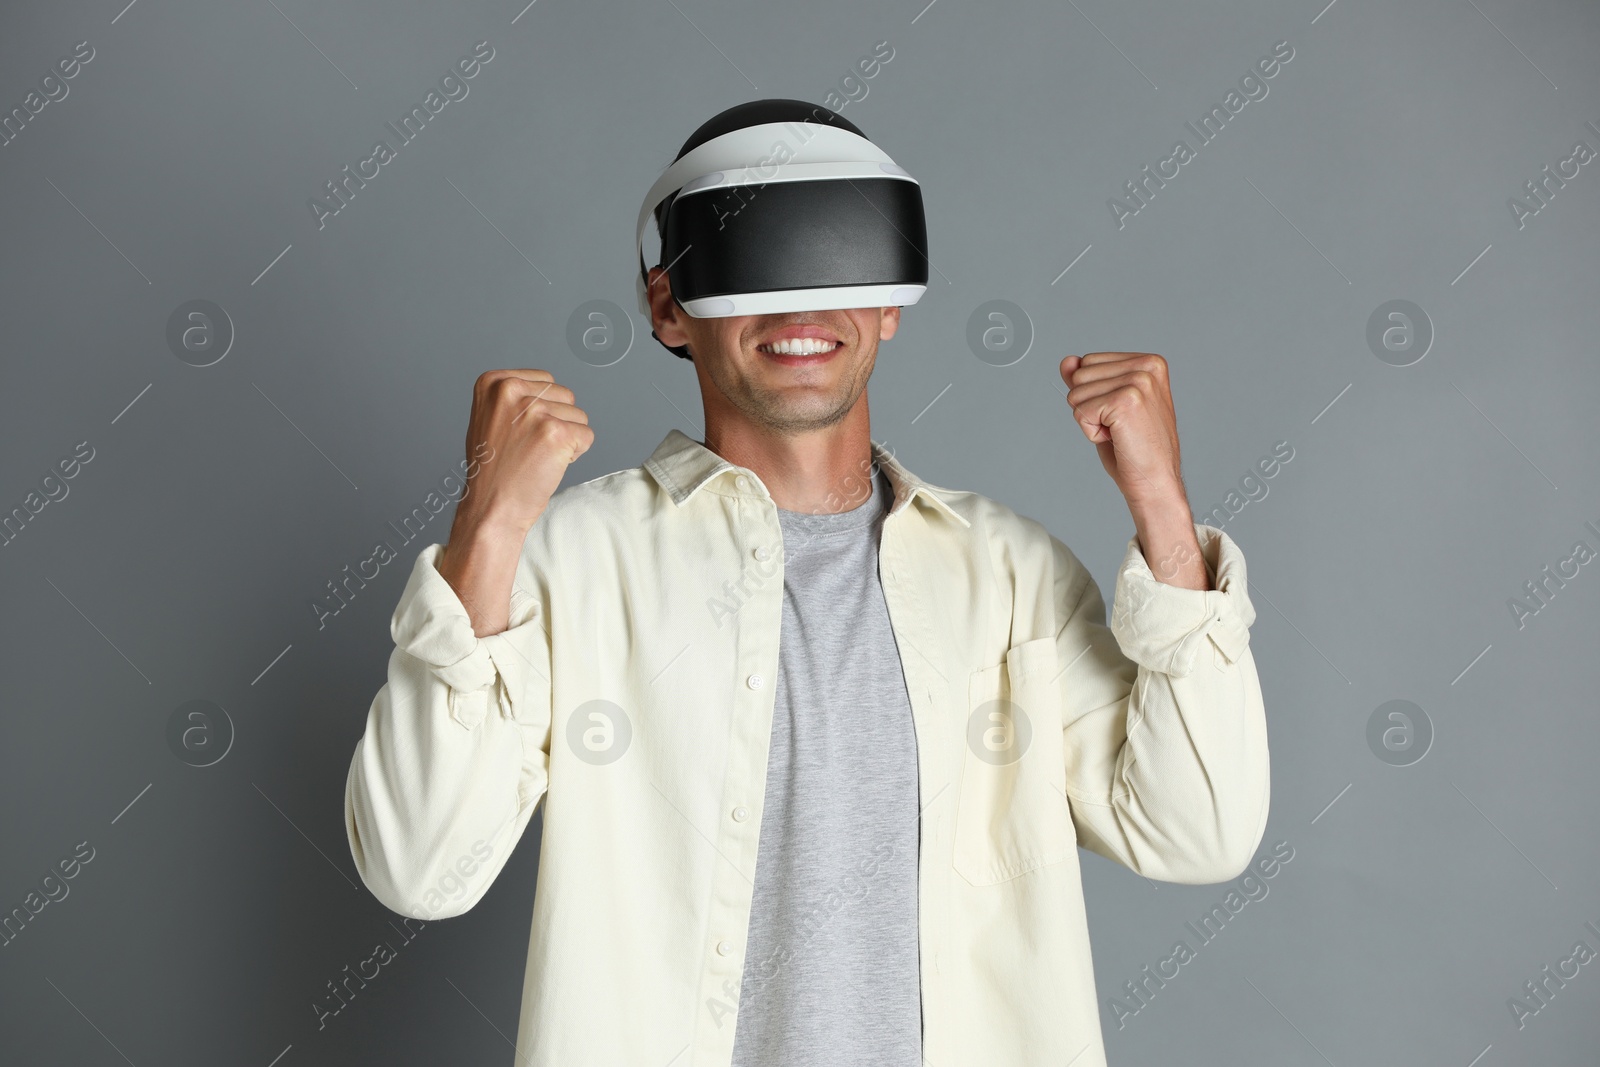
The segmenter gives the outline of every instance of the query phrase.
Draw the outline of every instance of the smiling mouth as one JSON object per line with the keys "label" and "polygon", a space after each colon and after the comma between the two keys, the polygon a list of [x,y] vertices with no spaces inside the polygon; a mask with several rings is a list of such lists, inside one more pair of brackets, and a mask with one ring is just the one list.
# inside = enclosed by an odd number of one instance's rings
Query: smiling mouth
{"label": "smiling mouth", "polygon": [[842,346],[843,342],[835,342],[820,338],[789,338],[774,342],[758,345],[758,350],[770,355],[797,356],[815,356],[829,353]]}

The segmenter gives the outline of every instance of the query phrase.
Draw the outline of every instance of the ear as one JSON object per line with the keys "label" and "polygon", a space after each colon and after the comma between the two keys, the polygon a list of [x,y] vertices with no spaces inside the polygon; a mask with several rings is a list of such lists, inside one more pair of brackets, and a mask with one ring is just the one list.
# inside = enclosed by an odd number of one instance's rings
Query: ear
{"label": "ear", "polygon": [[900,323],[901,307],[896,306],[882,308],[880,331],[880,340],[889,340],[894,336]]}
{"label": "ear", "polygon": [[647,295],[651,310],[652,324],[656,337],[669,348],[688,344],[690,339],[681,324],[686,314],[672,297],[670,277],[660,264],[650,268],[647,274]]}

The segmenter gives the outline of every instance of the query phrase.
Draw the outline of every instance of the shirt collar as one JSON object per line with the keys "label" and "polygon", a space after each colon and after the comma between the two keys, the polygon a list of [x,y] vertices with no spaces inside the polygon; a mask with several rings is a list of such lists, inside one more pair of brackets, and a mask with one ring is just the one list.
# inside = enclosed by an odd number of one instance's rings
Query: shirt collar
{"label": "shirt collar", "polygon": [[[733,464],[674,427],[666,435],[644,465],[671,497],[676,505],[682,506],[700,489],[718,477],[747,475],[756,486],[761,481],[753,471]],[[916,497],[957,521],[963,527],[970,527],[970,523],[938,495],[949,491],[925,482],[903,466],[882,441],[871,440],[873,460],[886,474],[895,492],[890,514],[896,513]]]}

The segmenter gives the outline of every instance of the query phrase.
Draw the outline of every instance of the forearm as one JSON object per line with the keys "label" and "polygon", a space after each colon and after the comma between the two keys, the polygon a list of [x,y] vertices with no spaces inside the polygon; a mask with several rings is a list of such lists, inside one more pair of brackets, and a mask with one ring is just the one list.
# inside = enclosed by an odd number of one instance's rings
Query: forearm
{"label": "forearm", "polygon": [[[375,699],[347,774],[344,803],[347,838],[358,873],[370,892],[391,911],[418,918],[445,918],[470,910],[496,875],[523,831],[547,779],[543,753],[523,740],[524,727],[498,714],[479,714],[495,697],[493,691],[461,692],[440,681],[427,665],[401,652],[391,658],[388,681]],[[465,859],[478,877],[462,882],[456,873]],[[447,897],[439,892],[441,886],[462,890]],[[479,719],[469,730],[465,725],[473,716]]]}
{"label": "forearm", "polygon": [[1136,861],[1129,866],[1155,879],[1201,885],[1231,879],[1248,863],[1263,834],[1269,806],[1270,775],[1264,707],[1252,656],[1246,650],[1239,661],[1218,667],[1208,661],[1182,678],[1149,671],[1149,679],[1132,691],[1127,718],[1134,723],[1118,765],[1107,818],[1115,821],[1115,834]]}
{"label": "forearm", "polygon": [[467,518],[458,513],[450,538],[438,557],[437,569],[454,590],[470,616],[476,637],[502,633],[509,625],[510,598],[526,531],[489,520]]}
{"label": "forearm", "polygon": [[[429,545],[418,556],[390,623],[396,646],[388,661],[387,680],[372,703],[346,781],[346,822],[350,848],[363,881],[380,901],[397,912],[418,917],[442,917],[466,910],[502,863],[548,784],[549,658],[539,605],[520,605],[511,618],[517,624],[498,636],[474,637],[465,607],[438,570],[440,545]],[[482,863],[482,878],[442,911],[436,888],[465,857],[471,866]]]}
{"label": "forearm", "polygon": [[[1247,863],[1264,827],[1270,790],[1265,712],[1257,672],[1247,643],[1255,612],[1247,597],[1244,556],[1224,533],[1205,526],[1200,531],[1202,567],[1215,570],[1217,589],[1198,591],[1159,581],[1137,545],[1130,544],[1119,573],[1110,628],[1106,627],[1103,602],[1091,579],[1066,577],[1062,582],[1061,602],[1075,604],[1059,641],[1062,656],[1084,654],[1062,680],[1068,784],[1082,845],[1150,877],[1195,884],[1228,879]],[[1064,549],[1062,572],[1080,570]]]}
{"label": "forearm", "polygon": [[1177,587],[1203,591],[1215,588],[1195,534],[1192,512],[1182,489],[1178,487],[1164,495],[1146,500],[1129,500],[1129,509],[1134,521],[1139,545],[1156,580]]}

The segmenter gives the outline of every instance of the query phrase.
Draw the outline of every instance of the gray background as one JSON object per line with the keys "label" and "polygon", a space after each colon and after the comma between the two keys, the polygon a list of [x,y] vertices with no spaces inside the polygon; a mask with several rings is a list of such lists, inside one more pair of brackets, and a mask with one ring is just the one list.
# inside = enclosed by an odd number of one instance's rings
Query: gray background
{"label": "gray background", "polygon": [[[1519,230],[1506,201],[1581,141],[1600,149],[1600,7],[1484,0],[1022,4],[947,0],[756,9],[726,0],[320,5],[298,0],[112,2],[6,8],[0,42],[0,108],[11,109],[81,39],[97,54],[0,154],[5,386],[0,392],[0,510],[18,506],[85,439],[96,455],[0,554],[3,640],[0,909],[11,910],[82,840],[96,855],[0,955],[0,1060],[68,1064],[510,1063],[534,887],[538,823],[476,909],[423,931],[321,1031],[310,1004],[394,927],[355,877],[340,819],[346,768],[391,647],[387,622],[418,549],[447,536],[448,510],[320,631],[310,604],[460,460],[472,378],[488,367],[542,366],[573,388],[599,434],[568,483],[640,463],[670,427],[702,431],[693,369],[658,347],[633,307],[631,228],[642,194],[693,128],[718,110],[760,96],[824,99],[880,40],[895,54],[842,111],[923,182],[935,271],[929,292],[882,351],[871,390],[874,435],[935,484],[978,490],[1044,522],[1090,565],[1106,596],[1133,524],[1061,395],[1060,356],[1105,349],[1161,352],[1171,363],[1190,500],[1200,518],[1282,440],[1295,455],[1224,528],[1246,552],[1273,759],[1273,807],[1262,850],[1286,840],[1295,857],[1196,959],[1119,1029],[1108,1001],[1227,892],[1150,882],[1088,853],[1082,857],[1108,1051],[1112,1064],[1592,1064],[1600,962],[1590,963],[1520,1031],[1506,1002],[1600,924],[1595,701],[1600,563],[1590,563],[1520,629],[1507,603],[1600,523],[1595,407],[1600,163],[1590,163]],[[320,231],[306,203],[482,39],[496,50],[469,88]],[[1119,230],[1106,201],[1156,159],[1281,39],[1296,54],[1224,131]],[[203,369],[179,360],[164,339],[168,316],[197,297],[224,307],[238,334],[224,359]],[[165,733],[174,709],[193,699],[221,705],[237,733],[224,759],[202,769],[179,760]],[[627,307],[636,338],[622,359],[597,368],[567,347],[568,316],[591,299]],[[1022,307],[1036,334],[1024,358],[997,368],[968,349],[968,317],[992,298]],[[1395,367],[1368,347],[1368,316],[1393,298],[1419,304],[1436,334],[1424,359]],[[1391,699],[1420,706],[1436,736],[1420,763],[1389,765],[1367,741],[1368,719]]]}

